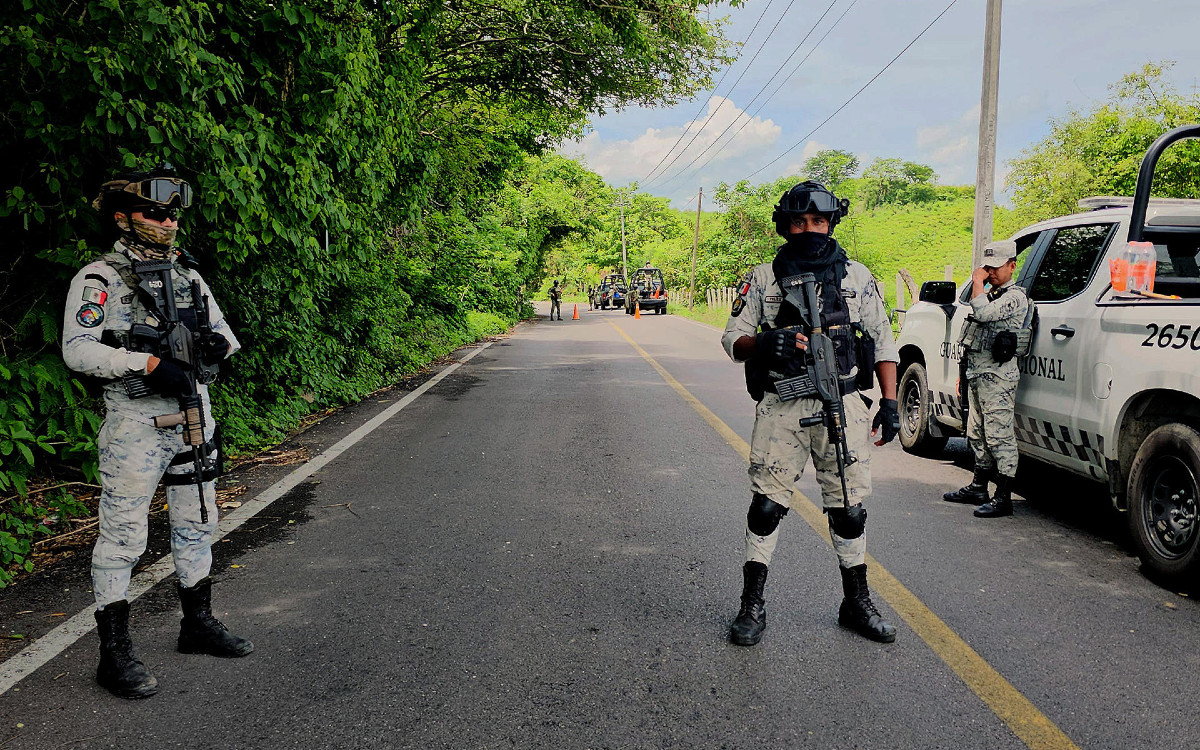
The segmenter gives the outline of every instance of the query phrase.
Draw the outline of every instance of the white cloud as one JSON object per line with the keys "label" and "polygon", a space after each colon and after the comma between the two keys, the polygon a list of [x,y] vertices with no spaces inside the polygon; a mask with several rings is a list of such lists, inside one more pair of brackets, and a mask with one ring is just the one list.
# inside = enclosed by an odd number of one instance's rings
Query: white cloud
{"label": "white cloud", "polygon": [[921,128],[916,133],[916,144],[923,160],[933,166],[943,184],[962,184],[974,181],[977,152],[977,140],[980,106],[975,105],[953,120],[929,127]]}
{"label": "white cloud", "polygon": [[802,175],[804,170],[804,165],[806,161],[816,155],[819,152],[831,148],[829,145],[820,143],[815,140],[809,140],[805,145],[796,161],[789,164],[782,172],[783,175]]}
{"label": "white cloud", "polygon": [[[752,118],[730,100],[722,97],[711,97],[706,115],[681,127],[647,128],[643,134],[632,140],[606,140],[596,129],[580,140],[566,144],[561,150],[568,157],[579,158],[611,184],[624,184],[634,180],[642,180],[667,155],[652,179],[657,182],[662,175],[673,176],[698,157],[697,166],[711,160],[706,170],[721,174],[729,170],[733,180],[743,176],[732,174],[745,168],[746,158],[758,155],[777,141],[782,129],[770,119]],[[713,146],[722,134],[719,145]]]}

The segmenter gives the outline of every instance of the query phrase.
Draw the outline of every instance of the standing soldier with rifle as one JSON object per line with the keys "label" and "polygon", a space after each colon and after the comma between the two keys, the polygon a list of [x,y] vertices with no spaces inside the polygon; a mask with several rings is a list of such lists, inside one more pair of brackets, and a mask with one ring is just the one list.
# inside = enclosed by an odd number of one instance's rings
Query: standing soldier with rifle
{"label": "standing soldier with rifle", "polygon": [[753,496],[747,516],[746,557],[741,608],[730,630],[733,644],[756,645],[767,625],[763,593],[767,572],[779,537],[778,525],[790,508],[792,491],[811,454],[841,574],[844,593],[838,623],[878,642],[894,642],[897,630],[883,619],[870,598],[866,575],[865,510],[860,503],[871,493],[869,403],[858,391],[871,389],[878,374],[883,398],[872,427],[883,429],[878,446],[893,440],[899,428],[896,394],[897,351],[879,288],[867,267],[850,260],[830,232],[847,212],[849,200],[837,198],[820,183],[803,182],[783,194],[773,214],[777,233],[786,240],[772,262],[756,266],[741,283],[721,342],[732,360],[746,363],[747,388],[758,403],[751,442],[749,474]]}
{"label": "standing soldier with rifle", "polygon": [[171,543],[183,613],[177,650],[226,657],[244,656],[254,649],[250,641],[231,634],[211,613],[211,547],[217,526],[214,483],[218,458],[207,388],[222,361],[241,348],[190,257],[174,247],[179,212],[192,204],[192,188],[166,163],[148,172],[125,173],[104,184],[94,204],[114,241],[113,250],[80,270],[72,281],[65,309],[63,347],[67,367],[102,380],[106,415],[97,440],[102,488],[99,509],[99,534],[91,560],[101,656],[96,679],[111,692],[125,698],[149,697],[158,691],[156,679],[134,653],[129,632],[128,589],[132,570],[146,548],[149,507],[159,481],[166,477]]}

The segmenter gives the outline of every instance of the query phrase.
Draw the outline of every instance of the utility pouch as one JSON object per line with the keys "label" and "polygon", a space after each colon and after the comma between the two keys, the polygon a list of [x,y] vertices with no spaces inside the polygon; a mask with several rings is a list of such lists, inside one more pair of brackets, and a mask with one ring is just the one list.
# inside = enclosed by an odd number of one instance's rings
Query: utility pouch
{"label": "utility pouch", "polygon": [[855,381],[856,388],[860,391],[870,391],[874,386],[876,346],[873,338],[865,331],[856,327],[855,348],[857,371]]}
{"label": "utility pouch", "polygon": [[1009,330],[995,332],[991,347],[991,355],[994,361],[1000,364],[1006,363],[1013,358],[1016,352],[1018,344],[1018,338],[1016,332]]}
{"label": "utility pouch", "polygon": [[764,398],[769,378],[766,367],[756,361],[756,358],[752,358],[744,363],[747,392],[756,402],[760,402]]}

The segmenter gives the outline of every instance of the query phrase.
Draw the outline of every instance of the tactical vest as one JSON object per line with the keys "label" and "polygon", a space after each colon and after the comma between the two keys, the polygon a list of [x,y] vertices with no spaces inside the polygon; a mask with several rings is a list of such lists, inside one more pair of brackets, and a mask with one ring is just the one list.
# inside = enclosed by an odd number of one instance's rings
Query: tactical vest
{"label": "tactical vest", "polygon": [[[989,301],[995,301],[1010,291],[1016,290],[1027,298],[1027,311],[1020,328],[1014,331],[1017,343],[1015,357],[1027,356],[1032,346],[1032,341],[1037,319],[1036,305],[1022,286],[1013,285],[990,290],[987,294]],[[998,331],[988,324],[977,321],[969,314],[959,335],[958,343],[967,351],[981,352],[991,351]]]}
{"label": "tactical vest", "polygon": [[[131,323],[142,323],[158,328],[166,313],[159,310],[157,305],[141,287],[141,279],[133,269],[132,262],[125,254],[114,251],[105,254],[100,258],[114,270],[133,294],[131,305]],[[198,326],[189,287],[186,298],[182,300],[176,295],[177,312],[182,323],[190,330],[195,331]],[[138,351],[137,344],[130,339],[130,331],[114,331],[107,328],[102,337],[103,343],[124,348],[130,351]],[[176,279],[187,279],[186,272],[176,262],[173,273]],[[147,353],[158,354],[155,350]]]}
{"label": "tactical vest", "polygon": [[[831,284],[828,279],[819,284],[819,302],[825,333],[833,340],[839,373],[846,393],[856,390],[870,390],[874,385],[874,369],[875,350],[874,341],[860,325],[851,321],[849,309],[842,291],[842,280],[847,276],[842,265],[833,275],[837,282]],[[765,392],[775,392],[775,382],[802,375],[807,371],[803,358],[797,357],[787,363],[783,368],[766,366],[753,358],[746,363],[747,390],[755,400],[760,400]],[[781,303],[773,325],[764,323],[761,327],[764,331],[787,327],[799,326],[805,333],[810,333],[813,327],[800,311],[785,298]],[[783,289],[779,278],[775,282]]]}

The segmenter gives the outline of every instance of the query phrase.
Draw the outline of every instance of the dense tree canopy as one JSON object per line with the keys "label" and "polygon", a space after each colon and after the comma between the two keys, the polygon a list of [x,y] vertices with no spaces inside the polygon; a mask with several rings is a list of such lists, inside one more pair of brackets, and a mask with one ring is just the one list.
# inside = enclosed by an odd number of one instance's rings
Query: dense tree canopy
{"label": "dense tree canopy", "polygon": [[[589,220],[532,193],[549,172],[573,170],[559,159],[529,160],[583,127],[589,115],[628,104],[669,104],[706,85],[726,46],[718,27],[702,20],[710,1],[616,0],[410,0],[14,0],[0,6],[0,192],[0,223],[6,247],[0,282],[0,494],[0,533],[0,584],[7,564],[23,562],[41,505],[66,509],[71,499],[58,492],[23,498],[31,475],[93,473],[97,409],[86,383],[64,369],[57,346],[67,280],[81,264],[101,252],[96,216],[88,205],[102,180],[118,169],[172,161],[198,190],[197,206],[182,217],[181,242],[200,258],[203,272],[246,346],[233,361],[214,402],[236,446],[276,439],[311,410],[353,399],[516,317],[521,296],[540,282],[546,253]],[[582,186],[595,176],[567,175],[561,180]]]}
{"label": "dense tree canopy", "polygon": [[[1111,87],[1111,100],[1087,112],[1075,111],[1051,122],[1051,133],[1011,162],[1008,184],[1014,191],[1014,204],[1027,220],[1032,221],[1078,212],[1078,199],[1094,195],[1133,195],[1138,167],[1150,144],[1161,134],[1180,125],[1200,123],[1200,94],[1177,93],[1164,79],[1164,73],[1172,64],[1148,64]],[[1200,197],[1200,142],[1186,141],[1169,148],[1157,165],[1153,194],[1160,197]]]}

